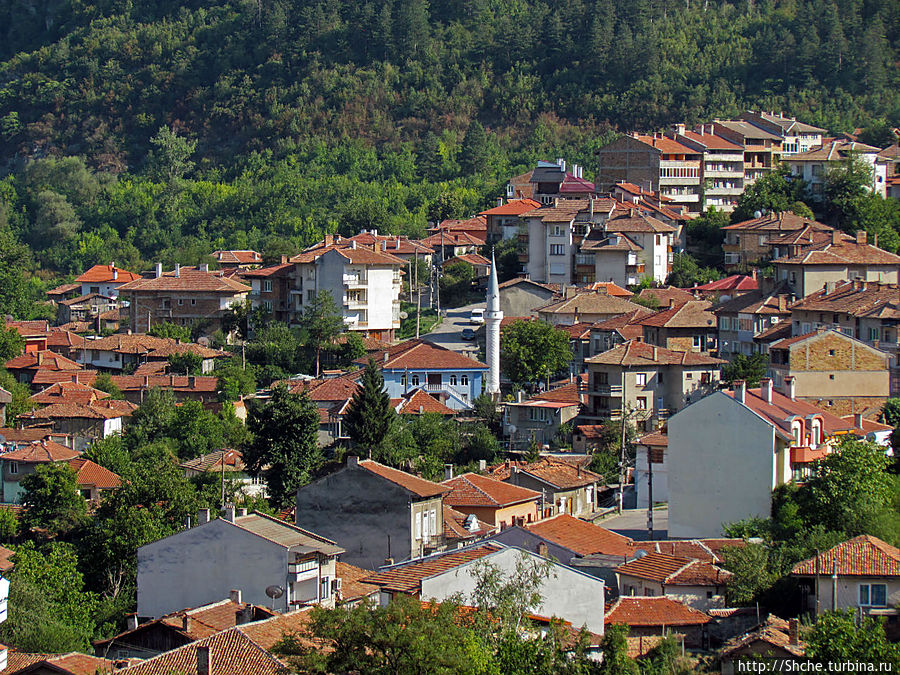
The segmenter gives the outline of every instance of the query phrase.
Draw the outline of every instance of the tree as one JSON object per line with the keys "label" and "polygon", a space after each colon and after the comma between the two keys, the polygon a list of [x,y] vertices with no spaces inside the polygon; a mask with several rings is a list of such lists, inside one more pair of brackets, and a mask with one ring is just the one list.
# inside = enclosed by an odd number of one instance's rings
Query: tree
{"label": "tree", "polygon": [[885,148],[891,145],[897,144],[898,139],[893,130],[892,125],[882,118],[874,121],[863,129],[858,136],[858,142],[880,148]]}
{"label": "tree", "polygon": [[711,266],[718,265],[722,258],[722,243],[724,239],[724,232],[722,228],[730,224],[729,214],[711,206],[708,210],[695,219],[687,223],[685,227],[685,236],[689,251],[700,264]]}
{"label": "tree", "polygon": [[806,655],[816,663],[835,664],[854,662],[860,663],[889,664],[892,670],[900,669],[900,645],[890,642],[886,639],[883,621],[877,617],[865,616],[857,623],[855,612],[851,610],[827,613],[820,615],[806,637],[807,644]]}
{"label": "tree", "polygon": [[756,212],[778,212],[787,211],[794,202],[802,202],[806,197],[806,186],[804,181],[792,175],[789,168],[785,165],[781,165],[775,169],[765,174],[745,189],[738,199],[738,204],[731,216],[731,221],[735,223],[754,218]]}
{"label": "tree", "polygon": [[153,148],[148,155],[148,161],[151,173],[156,179],[169,185],[184,177],[192,171],[194,165],[190,158],[196,149],[197,143],[180,136],[168,127],[162,126],[150,141]]}
{"label": "tree", "polygon": [[868,189],[873,187],[873,168],[855,154],[851,153],[838,165],[831,167],[826,171],[824,186],[825,210],[830,223],[839,228],[845,228],[851,225],[855,202],[866,195]]}
{"label": "tree", "polygon": [[381,445],[391,427],[396,414],[390,403],[390,398],[384,387],[384,379],[374,360],[370,359],[360,379],[360,387],[354,394],[345,417],[345,425],[355,447],[361,448],[371,456],[372,452]]}
{"label": "tree", "polygon": [[153,325],[148,329],[147,334],[155,337],[172,339],[187,342],[191,342],[191,330],[190,326],[182,326],[169,322],[162,322]]}
{"label": "tree", "polygon": [[24,351],[24,339],[16,329],[0,326],[0,363],[4,363],[9,360],[20,354]]}
{"label": "tree", "polygon": [[768,367],[768,358],[766,354],[760,353],[751,355],[735,354],[731,361],[722,367],[721,381],[730,385],[737,380],[745,380],[747,387],[754,387],[759,385],[761,378],[765,377]]}
{"label": "tree", "polygon": [[441,300],[444,307],[456,307],[468,302],[476,276],[474,266],[462,261],[458,261],[443,265],[441,270],[440,285]]}
{"label": "tree", "polygon": [[243,448],[243,460],[252,475],[261,475],[265,479],[269,501],[280,507],[289,504],[296,494],[297,489],[309,481],[310,476],[322,459],[318,444],[319,413],[316,407],[306,394],[292,395],[284,385],[278,385],[272,391],[271,399],[260,408],[251,408],[247,423],[252,438]]}
{"label": "tree", "polygon": [[109,394],[111,399],[118,400],[124,400],[125,397],[123,392],[119,386],[113,381],[108,373],[99,373],[94,380],[91,386],[94,388]]}
{"label": "tree", "polygon": [[60,462],[38,465],[34,472],[25,476],[21,481],[21,485],[24,490],[23,500],[22,523],[26,528],[45,530],[52,535],[65,534],[82,524],[86,516],[86,501],[79,491],[75,472],[68,464]]}
{"label": "tree", "polygon": [[602,663],[599,671],[600,675],[639,675],[640,670],[637,664],[628,654],[628,646],[627,637],[630,629],[625,625],[611,625],[606,627],[605,633],[600,645],[603,656]]}
{"label": "tree", "polygon": [[568,334],[544,322],[538,321],[516,321],[503,330],[501,338],[501,365],[503,373],[513,382],[520,385],[534,386],[536,382],[542,382],[563,371],[568,367],[572,359],[572,354]]}
{"label": "tree", "polygon": [[483,126],[476,120],[471,120],[463,140],[460,152],[459,162],[464,173],[470,175],[476,175],[484,172],[490,159],[490,150],[487,135]]}
{"label": "tree", "polygon": [[321,290],[304,309],[299,322],[301,328],[315,352],[315,372],[317,377],[320,372],[320,356],[323,349],[333,344],[344,328],[343,318],[330,292]]}
{"label": "tree", "polygon": [[686,288],[716,280],[722,277],[721,273],[713,268],[701,268],[693,257],[686,253],[675,253],[672,269],[666,281],[667,285]]}
{"label": "tree", "polygon": [[125,436],[130,447],[137,447],[167,437],[172,428],[175,417],[176,400],[174,394],[171,390],[154,387],[148,392],[140,406],[133,413],[130,421],[125,430]]}
{"label": "tree", "polygon": [[481,394],[473,400],[473,412],[476,417],[480,418],[492,433],[499,435],[502,429],[502,423],[503,413],[494,398],[486,394]]}
{"label": "tree", "polygon": [[236,401],[247,395],[252,394],[256,389],[256,382],[252,368],[242,368],[239,358],[217,361],[214,373],[217,378],[217,390],[220,401],[227,402]]}
{"label": "tree", "polygon": [[553,574],[553,567],[550,561],[520,552],[517,558],[514,570],[508,573],[486,560],[477,560],[472,567],[475,588],[469,599],[470,603],[480,610],[481,626],[487,637],[508,634],[518,634],[528,622],[528,616],[536,611],[542,603],[541,588],[545,580]]}
{"label": "tree", "polygon": [[17,381],[13,375],[4,369],[0,367],[0,386],[12,394],[12,402],[7,405],[6,414],[7,424],[11,425],[12,421],[21,414],[32,410],[34,405],[30,398],[31,392],[27,384]]}
{"label": "tree", "polygon": [[168,358],[170,369],[176,373],[182,373],[186,375],[195,375],[200,374],[202,369],[203,359],[200,355],[192,351],[183,351],[185,352],[172,354]]}

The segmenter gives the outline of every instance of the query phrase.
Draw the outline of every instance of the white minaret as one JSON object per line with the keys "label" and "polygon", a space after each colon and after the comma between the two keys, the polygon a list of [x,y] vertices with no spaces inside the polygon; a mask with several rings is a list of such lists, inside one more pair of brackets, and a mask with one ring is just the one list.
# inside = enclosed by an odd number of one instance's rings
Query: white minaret
{"label": "white minaret", "polygon": [[489,369],[486,387],[486,393],[491,396],[496,397],[500,395],[500,325],[504,315],[500,309],[500,303],[499,286],[496,265],[492,251],[491,270],[487,293],[485,318],[486,332],[486,358]]}

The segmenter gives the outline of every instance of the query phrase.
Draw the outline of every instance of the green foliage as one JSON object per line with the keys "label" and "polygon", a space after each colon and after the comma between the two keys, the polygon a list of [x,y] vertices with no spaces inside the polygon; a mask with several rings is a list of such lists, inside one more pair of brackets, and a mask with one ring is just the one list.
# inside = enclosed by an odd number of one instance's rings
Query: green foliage
{"label": "green foliage", "polygon": [[201,374],[203,359],[200,355],[194,352],[186,351],[182,353],[172,354],[168,357],[168,361],[171,371],[176,374],[193,375]]}
{"label": "green foliage", "polygon": [[820,616],[806,637],[807,643],[806,655],[816,663],[837,665],[851,662],[876,664],[876,667],[885,668],[882,664],[889,665],[892,671],[900,667],[900,645],[887,641],[885,634],[883,620],[876,617],[864,616],[858,624],[853,610],[828,612]]}
{"label": "green foliage", "polygon": [[272,321],[257,330],[254,338],[246,344],[244,351],[247,362],[255,366],[254,375],[259,385],[264,386],[277,379],[282,379],[306,370],[308,365],[303,352],[303,345],[296,331],[284,323]]}
{"label": "green foliage", "polygon": [[572,359],[572,354],[568,334],[542,321],[517,321],[504,328],[501,339],[501,367],[504,375],[516,384],[532,386],[537,382],[542,382],[566,370]]}
{"label": "green foliage", "polygon": [[487,394],[481,394],[473,400],[473,412],[474,416],[482,420],[489,430],[498,436],[502,429],[502,420],[503,414],[493,397]]}
{"label": "green foliage", "polygon": [[0,326],[0,363],[4,363],[9,360],[21,354],[24,350],[25,341],[16,329],[12,328],[7,329],[4,327]]}
{"label": "green foliage", "polygon": [[301,330],[306,336],[309,345],[315,351],[315,375],[319,376],[321,351],[325,348],[334,344],[344,328],[342,315],[329,291],[319,291],[313,300],[305,306],[299,321]]}
{"label": "green foliage", "polygon": [[442,307],[455,307],[464,305],[470,302],[473,294],[473,284],[476,278],[475,268],[471,265],[461,261],[448,263],[442,267],[440,279],[440,294]]}
{"label": "green foliage", "polygon": [[826,213],[830,223],[840,228],[845,228],[851,225],[855,202],[865,196],[874,183],[873,169],[863,160],[851,153],[836,166],[829,168],[825,175],[824,193]]}
{"label": "green foliage", "polygon": [[600,646],[603,657],[599,673],[603,675],[638,675],[640,671],[636,662],[628,656],[628,647],[627,638],[630,629],[625,625],[608,625],[606,629]]}
{"label": "green foliage", "polygon": [[768,355],[759,353],[750,355],[738,354],[734,355],[731,361],[722,367],[721,376],[721,381],[730,385],[737,380],[745,380],[747,388],[759,386],[761,378],[765,377],[769,364]]}
{"label": "green foliage", "polygon": [[111,399],[118,400],[124,400],[125,398],[124,394],[121,389],[112,379],[108,373],[99,373],[95,378],[91,386],[96,389],[103,391],[109,394]]}
{"label": "green foliage", "polygon": [[243,446],[243,460],[252,475],[261,475],[266,481],[268,498],[272,504],[280,507],[289,504],[295,497],[297,489],[308,482],[311,474],[322,460],[317,441],[319,414],[316,407],[306,394],[297,396],[290,393],[283,384],[273,388],[271,399],[262,406],[250,409],[247,423],[252,439]]}
{"label": "green foliage", "polygon": [[370,359],[359,382],[360,387],[351,400],[344,423],[354,446],[371,456],[382,444],[390,429],[396,414],[390,404],[390,398],[385,390],[383,376],[374,361]]}
{"label": "green foliage", "polygon": [[190,158],[193,154],[197,145],[196,141],[191,142],[175,133],[172,129],[162,126],[150,141],[153,148],[148,155],[151,173],[156,179],[168,184],[172,184],[192,171],[194,165]]}
{"label": "green foliage", "polygon": [[161,322],[151,326],[147,332],[147,334],[157,337],[179,340],[183,342],[191,342],[191,330],[189,326],[182,326],[169,322]]}
{"label": "green foliage", "polygon": [[257,388],[252,366],[248,368],[243,368],[239,357],[234,357],[228,360],[217,360],[214,373],[217,378],[217,389],[220,401],[227,402],[237,401],[242,397],[253,393]]}
{"label": "green foliage", "polygon": [[723,255],[721,246],[724,240],[724,232],[722,228],[730,224],[729,214],[711,207],[707,211],[685,225],[685,236],[690,254],[697,260],[698,264],[711,267],[717,265],[721,262]]}
{"label": "green foliage", "polygon": [[12,394],[12,402],[7,405],[6,414],[8,426],[12,426],[12,421],[20,414],[31,411],[34,406],[30,399],[31,393],[28,385],[17,381],[14,376],[4,369],[0,367],[0,386],[8,391]]}
{"label": "green foliage", "polygon": [[722,278],[722,274],[714,268],[701,268],[694,257],[686,253],[677,253],[674,257],[671,271],[666,281],[668,285],[684,288],[707,283]]}
{"label": "green foliage", "polygon": [[0,509],[0,542],[10,542],[15,539],[19,531],[19,522],[15,512],[11,508]]}
{"label": "green foliage", "polygon": [[65,463],[49,463],[36,466],[34,472],[23,477],[21,483],[24,493],[23,499],[22,524],[25,528],[46,530],[53,537],[69,532],[82,524],[86,515],[86,502],[78,490],[77,478],[74,470]]}
{"label": "green foliage", "polygon": [[781,165],[775,169],[765,174],[745,189],[739,198],[737,206],[731,215],[731,221],[735,223],[754,218],[754,212],[776,212],[787,211],[795,202],[803,202],[806,197],[806,186],[804,181],[792,176],[789,168],[785,165]]}

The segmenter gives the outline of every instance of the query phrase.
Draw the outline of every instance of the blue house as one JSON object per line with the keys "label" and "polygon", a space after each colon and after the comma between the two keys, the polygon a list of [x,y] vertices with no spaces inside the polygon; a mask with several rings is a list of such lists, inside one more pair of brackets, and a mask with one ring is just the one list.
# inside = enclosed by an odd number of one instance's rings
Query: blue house
{"label": "blue house", "polygon": [[[398,398],[415,389],[422,389],[436,397],[451,409],[462,410],[471,408],[473,400],[482,393],[483,383],[488,368],[486,364],[448,349],[418,339],[405,342],[371,355],[382,371],[387,392],[391,398]],[[358,360],[362,365],[367,362],[368,358]]]}

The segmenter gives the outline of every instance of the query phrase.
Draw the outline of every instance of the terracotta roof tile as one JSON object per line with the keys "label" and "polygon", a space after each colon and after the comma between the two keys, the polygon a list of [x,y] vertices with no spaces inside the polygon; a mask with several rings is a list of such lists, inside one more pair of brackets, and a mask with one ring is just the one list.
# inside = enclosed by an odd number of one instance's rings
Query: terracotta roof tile
{"label": "terracotta roof tile", "polygon": [[85,404],[81,403],[55,403],[23,415],[23,418],[49,420],[71,418],[98,419],[112,419],[130,416],[137,406],[128,402],[109,399],[105,399]]}
{"label": "terracotta roof tile", "polygon": [[620,597],[605,614],[605,625],[623,624],[629,626],[675,626],[704,625],[712,621],[711,617],[698,610],[692,608],[665,596],[656,596],[652,597]]}
{"label": "terracotta roof tile", "polygon": [[632,298],[632,293],[626,289],[623,288],[612,282],[594,282],[593,284],[589,284],[586,288],[590,290],[605,291],[607,295],[610,295],[625,298]]}
{"label": "terracotta roof tile", "polygon": [[15,551],[2,546],[0,546],[0,573],[7,573],[12,570],[15,566],[11,559],[15,555]]}
{"label": "terracotta roof tile", "polygon": [[382,352],[378,352],[358,360],[358,364],[365,365],[371,357],[380,368],[391,370],[417,370],[426,369],[430,370],[449,369],[486,370],[487,366],[483,363],[446,348],[433,344],[423,339],[413,339],[393,346]]}
{"label": "terracotta roof tile", "polygon": [[487,210],[480,213],[480,215],[485,216],[495,215],[499,216],[504,215],[520,215],[527,212],[541,207],[541,203],[533,199],[527,198],[522,199],[508,200],[505,204]]}
{"label": "terracotta roof tile", "polygon": [[26,445],[21,445],[16,449],[3,454],[2,458],[7,461],[13,460],[28,463],[39,463],[65,461],[79,457],[80,452],[50,440],[33,441]]}
{"label": "terracotta roof tile", "polygon": [[777,212],[723,227],[724,231],[734,231],[747,232],[755,234],[780,234],[802,230],[809,227],[818,231],[830,232],[834,229],[827,225],[795,214],[791,212]]}
{"label": "terracotta roof tile", "polygon": [[342,562],[336,562],[336,576],[342,580],[340,594],[340,599],[345,602],[358,600],[373,595],[379,591],[379,586],[361,581],[375,573],[371,570],[367,570]]}
{"label": "terracotta roof tile", "polygon": [[[840,418],[812,404],[802,400],[793,400],[777,391],[773,390],[771,404],[761,397],[761,389],[746,389],[744,400],[745,405],[774,426],[777,434],[789,440],[791,438],[787,419],[793,416],[806,417],[810,415],[815,415],[821,417],[823,421],[823,429],[826,436],[851,430],[853,426]],[[724,394],[733,398],[735,392],[725,390]]]}
{"label": "terracotta roof tile", "polygon": [[47,320],[16,321],[6,320],[3,325],[7,329],[15,329],[21,336],[26,337],[46,334],[49,329]]}
{"label": "terracotta roof tile", "polygon": [[695,300],[694,295],[689,291],[679,288],[671,286],[657,288],[649,288],[643,289],[638,293],[636,297],[644,300],[648,300],[653,297],[658,301],[660,307],[665,307],[673,303],[680,305],[689,301]]}
{"label": "terracotta roof tile", "polygon": [[[496,527],[483,522],[473,515],[462,513],[444,504],[442,508],[443,513],[444,535],[449,541],[456,541],[482,538],[496,532]],[[473,523],[474,529],[470,530],[467,526],[468,523]]]}
{"label": "terracotta roof tile", "polygon": [[48,350],[44,350],[34,353],[22,354],[6,362],[3,366],[9,370],[35,370],[42,369],[48,371],[79,371],[83,369],[81,365],[63,356]]}
{"label": "terracotta roof tile", "polygon": [[362,460],[358,462],[358,466],[399,486],[420,497],[426,498],[446,494],[451,489],[441,485],[384,465],[372,460]]}
{"label": "terracotta roof tile", "polygon": [[[240,625],[237,629],[266,651],[271,652],[277,643],[281,641],[286,633],[301,633],[307,628],[310,618],[310,608],[305,608],[258,621]],[[307,646],[316,646],[313,641],[301,637],[301,643]],[[338,568],[346,564],[338,562]],[[216,671],[211,671],[211,675],[216,675]],[[346,587],[346,581],[342,584]],[[340,577],[340,570],[337,575]]]}
{"label": "terracotta roof tile", "polygon": [[867,243],[859,243],[854,240],[845,239],[837,243],[827,240],[823,243],[807,247],[798,255],[779,258],[772,262],[779,264],[795,265],[900,265],[900,257],[894,254]]}
{"label": "terracotta roof tile", "polygon": [[681,352],[659,347],[635,340],[629,340],[614,347],[607,351],[584,360],[586,364],[623,365],[645,366],[662,365],[702,366],[714,367],[726,361],[694,352]]}
{"label": "terracotta roof tile", "polygon": [[630,209],[628,213],[613,218],[608,220],[605,227],[607,232],[632,233],[645,233],[650,232],[663,234],[674,233],[676,228],[663,222],[655,217],[640,213],[635,209]]}
{"label": "terracotta roof tile", "polygon": [[896,284],[884,284],[873,282],[846,281],[835,285],[830,293],[826,287],[810,294],[791,305],[791,310],[819,311],[850,314],[857,317],[875,315],[883,309],[900,309],[900,287]]}
{"label": "terracotta roof tile", "polygon": [[454,507],[477,507],[498,508],[530,501],[535,501],[541,497],[541,493],[474,473],[467,473],[443,482],[442,485],[452,490],[443,497],[444,503]]}
{"label": "terracotta roof tile", "polygon": [[245,468],[240,450],[232,449],[224,449],[211,452],[179,464],[180,468],[203,472],[213,472],[215,473],[223,471],[228,472],[243,472]]}
{"label": "terracotta roof tile", "polygon": [[148,375],[113,375],[110,379],[124,392],[155,388],[170,389],[177,391],[200,393],[204,392],[211,393],[217,391],[217,377],[213,376]]}
{"label": "terracotta roof tile", "polygon": [[235,280],[212,272],[208,272],[192,267],[181,267],[177,277],[175,272],[164,272],[161,277],[143,278],[137,279],[119,287],[120,294],[139,293],[175,292],[186,293],[213,293],[231,295],[246,293],[250,291],[250,287]]}
{"label": "terracotta roof tile", "polygon": [[94,265],[74,280],[78,283],[107,283],[116,282],[124,284],[141,278],[138,274],[109,265]]}
{"label": "terracotta roof tile", "polygon": [[403,414],[436,413],[442,415],[454,415],[458,412],[450,408],[430,394],[421,389],[416,389],[406,394],[399,400],[397,413]]}
{"label": "terracotta roof tile", "polygon": [[465,254],[457,255],[444,261],[441,266],[446,265],[456,262],[462,262],[474,266],[490,266],[491,262],[482,255],[475,253]]}
{"label": "terracotta roof tile", "polygon": [[474,236],[468,232],[462,232],[442,231],[420,240],[419,243],[434,249],[443,246],[468,246],[479,247],[483,245],[486,239]]}
{"label": "terracotta roof tile", "polygon": [[69,466],[74,470],[77,476],[77,484],[80,486],[91,486],[100,489],[112,489],[120,486],[120,477],[113,472],[85,458],[78,457],[68,461]]}
{"label": "terracotta roof tile", "polygon": [[414,255],[417,253],[421,255],[429,255],[435,253],[432,248],[418,241],[412,240],[405,236],[393,235],[375,235],[370,232],[363,232],[348,239],[370,247],[377,245],[380,247],[380,242],[385,242],[385,252],[394,255]]}
{"label": "terracotta roof tile", "polygon": [[63,296],[76,290],[80,290],[82,284],[78,283],[69,283],[67,284],[62,284],[54,288],[47,291],[48,297],[55,296]]}
{"label": "terracotta roof tile", "polygon": [[579,404],[583,402],[581,392],[582,388],[587,386],[588,378],[587,374],[581,374],[573,381],[552,389],[536,394],[529,399],[529,401],[549,401],[572,404]]}
{"label": "terracotta roof tile", "polygon": [[117,668],[117,662],[103,658],[77,652],[72,652],[65,654],[30,654],[10,652],[7,662],[7,667],[2,673],[18,673],[27,668],[27,672],[38,672],[43,673],[50,672],[68,675],[100,675],[114,672]]}
{"label": "terracotta roof tile", "polygon": [[747,545],[743,539],[715,538],[711,539],[677,540],[647,541],[635,542],[634,551],[641,550],[662,553],[672,556],[718,564],[724,561],[722,555],[724,549],[731,547],[743,547]]}
{"label": "terracotta roof tile", "polygon": [[[819,558],[819,570],[821,575],[829,575],[836,569],[838,576],[900,577],[900,549],[870,535],[861,535],[848,540],[821,554]],[[816,561],[814,557],[795,564],[791,573],[795,575],[816,575]]]}
{"label": "terracotta roof tile", "polygon": [[715,328],[717,324],[717,319],[714,313],[710,311],[712,304],[705,300],[691,300],[683,304],[660,311],[641,320],[641,324],[645,326],[672,328]]}
{"label": "terracotta roof tile", "polygon": [[548,457],[543,457],[536,462],[510,461],[490,468],[489,472],[495,479],[506,480],[510,477],[512,469],[526,473],[547,483],[559,489],[567,489],[591,485],[602,480],[601,476],[578,465],[559,459]]}
{"label": "terracotta roof tile", "polygon": [[47,404],[67,402],[82,403],[88,403],[98,400],[109,398],[110,394],[87,385],[71,381],[62,381],[51,385],[29,398],[34,402],[41,404]]}
{"label": "terracotta roof tile", "polygon": [[693,131],[685,130],[683,136],[691,140],[701,144],[710,149],[731,150],[743,154],[743,146],[732,142],[720,136],[709,133],[700,133]]}
{"label": "terracotta roof tile", "polygon": [[375,584],[387,591],[414,594],[420,592],[422,580],[428,578],[493,554],[502,549],[500,545],[489,543],[469,547],[445,553],[438,554],[391,567],[385,568],[365,579],[367,583]]}
{"label": "terracotta roof tile", "polygon": [[632,539],[567,514],[560,514],[551,518],[524,526],[528,530],[581,556],[597,554],[628,557],[632,555]]}
{"label": "terracotta roof tile", "polygon": [[755,290],[759,287],[756,279],[750,276],[744,275],[732,275],[719,280],[712,281],[695,287],[698,290],[707,292],[714,291],[746,291]]}
{"label": "terracotta roof tile", "polygon": [[643,436],[636,441],[637,444],[648,446],[660,447],[664,447],[668,445],[667,433],[654,432]]}
{"label": "terracotta roof tile", "polygon": [[698,155],[702,152],[694,149],[665,136],[657,137],[646,135],[635,134],[633,137],[646,144],[658,149],[663,153],[685,155]]}
{"label": "terracotta roof tile", "polygon": [[289,392],[295,394],[307,393],[314,402],[333,402],[344,401],[352,397],[361,388],[355,380],[359,374],[341,377],[306,380],[287,380],[278,382],[287,384]]}
{"label": "terracotta roof tile", "polygon": [[260,264],[263,260],[261,255],[257,252],[252,250],[227,250],[225,251],[216,251],[211,255],[221,264]]}
{"label": "terracotta roof tile", "polygon": [[582,292],[568,298],[554,301],[537,309],[538,314],[577,314],[581,315],[598,314],[619,315],[633,312],[642,307],[624,298],[597,292]]}
{"label": "terracotta roof tile", "polygon": [[741,653],[743,649],[759,643],[780,649],[796,656],[805,656],[805,641],[801,638],[798,644],[792,644],[789,632],[789,623],[771,614],[764,623],[753,630],[731,639],[722,648],[721,657],[737,655],[747,656],[760,653],[757,647],[745,653]]}

